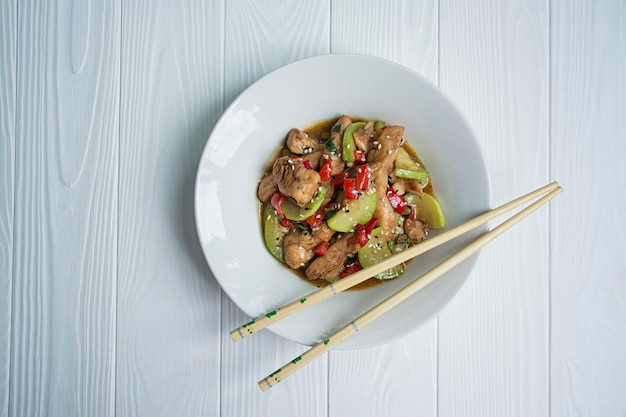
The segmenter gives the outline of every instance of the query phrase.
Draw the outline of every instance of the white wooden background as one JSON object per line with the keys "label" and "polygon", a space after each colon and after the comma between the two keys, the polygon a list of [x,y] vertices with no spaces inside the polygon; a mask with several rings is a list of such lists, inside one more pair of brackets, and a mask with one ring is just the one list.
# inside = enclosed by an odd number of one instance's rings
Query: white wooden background
{"label": "white wooden background", "polygon": [[[538,0],[300,1],[71,1],[1,0],[0,5],[0,416],[606,416],[626,416],[626,3],[622,0]],[[398,62],[428,77],[453,98],[474,126],[488,165],[494,205],[557,179],[566,191],[553,203],[485,249],[466,286],[440,316],[412,335],[395,343],[365,350],[332,352],[264,394],[255,382],[306,348],[265,332],[233,345],[227,332],[248,319],[220,290],[199,249],[193,217],[193,183],[201,148],[222,111],[242,90],[269,71],[306,56],[344,52],[369,54]]]}

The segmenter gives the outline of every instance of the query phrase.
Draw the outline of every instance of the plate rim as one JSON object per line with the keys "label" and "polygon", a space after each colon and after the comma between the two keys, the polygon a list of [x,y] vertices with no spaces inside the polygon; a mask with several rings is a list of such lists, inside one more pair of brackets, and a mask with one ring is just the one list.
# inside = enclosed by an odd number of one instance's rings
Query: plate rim
{"label": "plate rim", "polygon": [[[212,137],[225,118],[252,90],[268,80],[279,75],[283,72],[292,70],[294,66],[305,65],[309,62],[330,59],[354,59],[366,61],[370,60],[382,65],[390,66],[411,76],[418,79],[431,89],[437,92],[454,111],[470,134],[472,141],[480,156],[479,165],[485,181],[486,204],[489,209],[492,205],[491,180],[484,156],[484,150],[479,141],[477,133],[459,106],[449,95],[433,82],[418,72],[399,63],[379,57],[356,53],[327,53],[308,57],[292,61],[273,70],[255,80],[236,96],[232,101],[223,111],[213,127],[204,144],[196,173],[194,187],[194,216],[196,232],[204,259],[221,290],[225,292],[235,306],[245,314],[250,315],[236,300],[237,296],[233,294],[231,289],[221,283],[220,279],[214,271],[210,257],[202,241],[202,233],[200,229],[200,208],[198,203],[201,171],[205,154],[207,153]],[[474,269],[482,251],[480,251],[467,260],[468,270],[460,285],[454,289],[453,294],[427,319],[420,325],[405,331],[397,332],[394,336],[388,337],[383,340],[369,343],[362,343],[356,347],[346,347],[341,344],[332,349],[336,350],[368,348],[392,342],[402,338],[420,329],[439,315],[447,305],[451,303],[466,284]],[[279,336],[301,344],[310,345],[273,329],[273,325],[266,328]],[[311,291],[315,290],[315,286],[311,286]]]}

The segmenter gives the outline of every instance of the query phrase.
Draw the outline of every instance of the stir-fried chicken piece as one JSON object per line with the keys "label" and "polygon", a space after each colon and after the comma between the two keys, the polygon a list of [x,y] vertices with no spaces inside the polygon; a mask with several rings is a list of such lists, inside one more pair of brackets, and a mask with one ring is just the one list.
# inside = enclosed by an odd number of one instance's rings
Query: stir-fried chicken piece
{"label": "stir-fried chicken piece", "polygon": [[427,235],[427,231],[424,225],[421,221],[417,220],[406,219],[404,222],[404,232],[408,235],[409,241],[413,244],[419,243],[426,239]]}
{"label": "stir-fried chicken piece", "polygon": [[388,126],[382,133],[377,139],[378,140],[372,142],[372,146],[368,152],[367,157],[370,164],[380,164],[385,168],[387,173],[389,174],[393,167],[398,150],[401,145],[403,140],[404,130],[404,126]]}
{"label": "stir-fried chicken piece", "polygon": [[372,143],[375,139],[376,135],[374,129],[374,121],[368,121],[363,128],[360,129],[353,133],[353,137],[355,144],[356,148],[360,151],[367,152],[370,148]]}
{"label": "stir-fried chicken piece", "polygon": [[287,139],[287,146],[293,153],[302,155],[303,154],[307,154],[312,152],[321,151],[324,149],[324,144],[311,137],[309,137],[307,133],[299,129],[294,128],[289,131]]}
{"label": "stir-fried chicken piece", "polygon": [[375,184],[378,202],[374,216],[378,219],[378,225],[383,227],[385,234],[393,233],[396,225],[395,213],[386,195],[388,185],[389,177],[392,172],[396,155],[399,148],[402,142],[404,131],[404,127],[400,126],[388,126],[373,144],[368,154],[368,159],[372,172],[372,178]]}
{"label": "stir-fried chicken piece", "polygon": [[348,257],[354,256],[361,247],[356,238],[354,240],[355,233],[349,233],[332,243],[327,250],[326,255],[318,257],[306,268],[306,275],[309,280],[324,279],[328,279],[338,277],[344,264]]}
{"label": "stir-fried chicken piece", "polygon": [[330,201],[335,199],[335,191],[336,189],[331,178],[330,180],[322,182],[321,186],[325,187],[326,189],[326,195],[321,205],[323,207],[329,203]]}
{"label": "stir-fried chicken piece", "polygon": [[263,177],[259,183],[258,190],[257,194],[260,201],[265,202],[269,201],[272,195],[278,190],[278,186],[272,174],[269,174]]}
{"label": "stir-fried chicken piece", "polygon": [[309,203],[316,193],[318,189],[321,179],[317,171],[308,168],[303,164],[302,159],[285,156],[277,159],[273,166],[272,174],[278,186],[279,191],[284,195],[293,199],[298,206],[302,207]]}
{"label": "stir-fried chicken piece", "polygon": [[283,247],[286,262],[291,268],[296,269],[303,266],[314,257],[313,249],[319,244],[324,241],[329,241],[335,232],[329,228],[325,221],[319,227],[312,231],[304,230],[297,228],[293,228],[284,236]]}

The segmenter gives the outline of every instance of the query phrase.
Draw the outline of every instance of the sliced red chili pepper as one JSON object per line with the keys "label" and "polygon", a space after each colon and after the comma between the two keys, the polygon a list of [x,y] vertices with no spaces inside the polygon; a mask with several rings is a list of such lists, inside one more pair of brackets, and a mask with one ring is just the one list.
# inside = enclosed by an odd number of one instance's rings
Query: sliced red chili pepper
{"label": "sliced red chili pepper", "polygon": [[377,218],[375,217],[374,217],[365,225],[365,229],[368,235],[370,235],[373,230],[376,226],[377,222]]}
{"label": "sliced red chili pepper", "polygon": [[316,213],[306,219],[306,221],[311,227],[312,228],[316,228],[320,226],[321,224],[325,219],[325,215],[324,210],[320,208]]}
{"label": "sliced red chili pepper", "polygon": [[359,262],[357,258],[352,262],[346,263],[344,269],[340,274],[340,278],[344,278],[362,269],[362,267]]}
{"label": "sliced red chili pepper", "polygon": [[289,220],[291,219],[284,218],[279,221],[279,222],[281,226],[290,228],[289,227],[293,226],[293,221]]}
{"label": "sliced red chili pepper", "polygon": [[333,186],[336,188],[342,187],[345,179],[347,177],[348,173],[349,172],[344,171],[334,176],[333,177]]}
{"label": "sliced red chili pepper", "polygon": [[356,187],[356,178],[345,178],[343,184],[344,192],[347,200],[354,200],[356,199],[360,196]]}
{"label": "sliced red chili pepper", "polygon": [[327,250],[329,246],[330,245],[328,241],[323,241],[317,245],[313,250],[314,253],[319,256],[325,256],[327,252]]}
{"label": "sliced red chili pepper", "polygon": [[272,195],[270,199],[270,203],[280,217],[284,217],[284,213],[283,213],[281,205],[282,203],[285,199],[284,195],[283,195],[278,191],[273,194]]}
{"label": "sliced red chili pepper", "polygon": [[391,187],[387,190],[386,194],[391,204],[394,209],[398,214],[402,214],[407,207],[407,203],[403,197],[398,195]]}
{"label": "sliced red chili pepper", "polygon": [[369,241],[369,237],[367,232],[364,226],[360,224],[357,224],[356,227],[357,232],[358,230],[358,234],[351,238],[351,242],[353,243],[357,243],[361,246],[359,247],[364,247],[367,243]]}
{"label": "sliced red chili pepper", "polygon": [[331,178],[332,170],[332,164],[330,160],[329,160],[324,163],[324,164],[320,170],[319,173],[321,180],[322,181],[326,181],[330,179]]}
{"label": "sliced red chili pepper", "polygon": [[358,234],[352,238],[352,242],[357,243],[362,247],[363,247],[370,241],[371,233],[375,227],[378,219],[374,217],[364,225],[358,224],[356,225],[356,229],[358,232]]}
{"label": "sliced red chili pepper", "polygon": [[417,216],[417,210],[416,206],[412,205],[411,208],[410,214],[409,216],[410,220],[416,220]]}
{"label": "sliced red chili pepper", "polygon": [[305,167],[305,168],[309,169],[313,169],[313,168],[310,162],[306,159],[298,155],[293,155],[292,154],[291,159],[296,160],[301,160],[301,161]]}
{"label": "sliced red chili pepper", "polygon": [[356,177],[356,186],[357,190],[362,191],[367,191],[369,188],[371,176],[371,169],[368,164],[364,164],[357,167],[356,172],[357,172]]}
{"label": "sliced red chili pepper", "polygon": [[354,158],[355,162],[360,163],[362,163],[361,164],[366,162],[366,153],[363,151],[355,150],[354,153]]}

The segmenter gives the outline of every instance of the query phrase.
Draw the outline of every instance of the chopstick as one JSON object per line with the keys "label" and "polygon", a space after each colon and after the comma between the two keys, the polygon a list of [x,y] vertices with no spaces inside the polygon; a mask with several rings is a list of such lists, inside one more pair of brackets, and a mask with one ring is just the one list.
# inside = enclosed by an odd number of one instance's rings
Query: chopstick
{"label": "chopstick", "polygon": [[411,283],[372,308],[335,333],[315,345],[301,355],[295,358],[265,378],[258,382],[260,389],[265,391],[283,380],[346,339],[434,281],[448,271],[477,252],[483,247],[505,232],[560,193],[562,189],[558,184],[552,183],[557,186],[541,198],[488,232],[482,235],[453,255]]}
{"label": "chopstick", "polygon": [[236,342],[266,327],[279,320],[342,292],[394,266],[409,260],[445,243],[478,227],[508,212],[545,194],[553,191],[559,187],[555,181],[547,185],[476,217],[462,224],[440,234],[432,237],[375,265],[359,271],[343,279],[314,291],[262,316],[258,317],[246,324],[230,332],[231,339]]}

